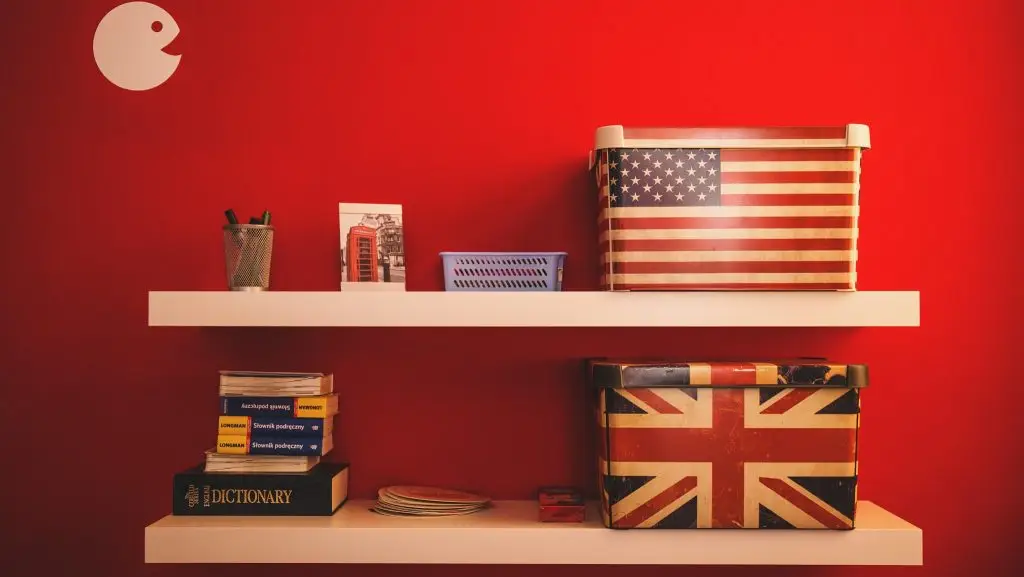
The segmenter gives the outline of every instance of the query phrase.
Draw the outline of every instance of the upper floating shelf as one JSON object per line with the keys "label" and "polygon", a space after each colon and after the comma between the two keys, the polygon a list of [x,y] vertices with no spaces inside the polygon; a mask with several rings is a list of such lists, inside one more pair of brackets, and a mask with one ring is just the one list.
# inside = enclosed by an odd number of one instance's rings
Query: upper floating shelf
{"label": "upper floating shelf", "polygon": [[154,291],[149,293],[149,326],[322,327],[870,327],[920,327],[920,293],[915,291],[826,292],[494,292],[309,292],[291,291],[235,292],[226,291]]}

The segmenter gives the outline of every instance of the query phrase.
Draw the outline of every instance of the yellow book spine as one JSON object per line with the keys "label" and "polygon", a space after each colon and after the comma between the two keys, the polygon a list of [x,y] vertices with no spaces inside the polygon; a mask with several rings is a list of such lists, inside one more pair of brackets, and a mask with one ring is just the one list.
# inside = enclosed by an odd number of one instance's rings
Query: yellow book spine
{"label": "yellow book spine", "polygon": [[251,431],[251,417],[243,416],[227,416],[223,415],[219,417],[218,428],[218,436],[225,435],[248,435]]}
{"label": "yellow book spine", "polygon": [[326,418],[328,415],[328,403],[329,397],[321,397],[296,398],[294,413],[296,418]]}
{"label": "yellow book spine", "polygon": [[244,435],[217,435],[216,452],[227,454],[249,454],[249,446],[248,437]]}

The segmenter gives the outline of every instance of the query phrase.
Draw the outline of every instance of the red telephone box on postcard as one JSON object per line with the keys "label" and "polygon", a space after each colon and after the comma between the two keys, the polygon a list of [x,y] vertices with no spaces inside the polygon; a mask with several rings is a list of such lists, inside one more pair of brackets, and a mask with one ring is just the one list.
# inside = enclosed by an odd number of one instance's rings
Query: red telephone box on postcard
{"label": "red telephone box on postcard", "polygon": [[379,281],[378,264],[377,233],[375,229],[360,225],[350,227],[346,239],[346,281],[351,282],[375,282]]}

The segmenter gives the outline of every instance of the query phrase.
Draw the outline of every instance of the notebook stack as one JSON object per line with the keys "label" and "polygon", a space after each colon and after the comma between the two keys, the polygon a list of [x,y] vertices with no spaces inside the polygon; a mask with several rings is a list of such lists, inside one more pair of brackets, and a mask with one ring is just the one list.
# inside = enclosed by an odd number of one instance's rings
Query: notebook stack
{"label": "notebook stack", "polygon": [[308,472],[333,448],[333,418],[338,412],[338,399],[333,388],[333,375],[320,373],[233,371],[221,371],[220,376],[220,413],[215,447],[206,452],[205,472],[293,473]]}

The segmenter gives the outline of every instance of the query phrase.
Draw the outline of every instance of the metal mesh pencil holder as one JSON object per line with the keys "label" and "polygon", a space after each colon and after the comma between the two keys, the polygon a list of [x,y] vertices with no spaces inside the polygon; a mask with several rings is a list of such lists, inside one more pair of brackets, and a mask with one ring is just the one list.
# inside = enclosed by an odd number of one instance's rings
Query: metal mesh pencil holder
{"label": "metal mesh pencil holder", "polygon": [[223,231],[227,284],[231,291],[260,291],[269,289],[274,229],[273,225],[251,224],[228,224],[223,226]]}
{"label": "metal mesh pencil holder", "polygon": [[567,252],[540,252],[522,253],[500,252],[441,252],[444,269],[445,291],[560,291],[562,286],[563,266]]}

